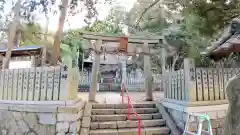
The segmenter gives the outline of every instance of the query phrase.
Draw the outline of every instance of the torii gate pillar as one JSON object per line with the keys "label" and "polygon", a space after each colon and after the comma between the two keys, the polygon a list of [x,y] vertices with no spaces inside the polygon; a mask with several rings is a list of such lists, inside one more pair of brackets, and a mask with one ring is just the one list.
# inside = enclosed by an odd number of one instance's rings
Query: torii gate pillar
{"label": "torii gate pillar", "polygon": [[97,42],[95,46],[95,52],[93,64],[92,69],[91,83],[89,95],[89,98],[88,98],[90,102],[95,102],[96,93],[97,91],[98,79],[99,75],[100,61],[100,51],[101,51],[100,49],[102,44],[102,40],[97,40]]}
{"label": "torii gate pillar", "polygon": [[143,48],[144,56],[144,71],[145,81],[144,85],[145,83],[146,99],[144,100],[148,101],[152,101],[153,100],[152,85],[152,74],[150,68],[151,70],[150,57],[150,49],[147,42],[144,42]]}

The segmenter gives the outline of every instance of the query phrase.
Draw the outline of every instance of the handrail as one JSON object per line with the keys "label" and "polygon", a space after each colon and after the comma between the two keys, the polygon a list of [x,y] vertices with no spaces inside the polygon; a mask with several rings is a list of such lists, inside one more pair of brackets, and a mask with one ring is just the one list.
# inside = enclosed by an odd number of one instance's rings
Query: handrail
{"label": "handrail", "polygon": [[138,120],[138,135],[141,135],[141,118],[139,114],[134,110],[132,103],[131,97],[129,96],[127,88],[125,83],[124,82],[123,80],[122,85],[122,103],[124,103],[124,89],[125,87],[128,101],[128,120],[132,119],[131,118],[131,109],[133,113],[134,113]]}

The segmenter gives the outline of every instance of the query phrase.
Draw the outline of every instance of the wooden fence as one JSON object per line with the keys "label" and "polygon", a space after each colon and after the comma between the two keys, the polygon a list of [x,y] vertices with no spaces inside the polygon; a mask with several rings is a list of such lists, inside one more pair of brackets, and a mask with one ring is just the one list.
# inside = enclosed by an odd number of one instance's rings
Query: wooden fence
{"label": "wooden fence", "polygon": [[240,68],[226,68],[212,69],[210,68],[206,69],[200,68],[196,68],[196,91],[197,101],[216,100],[222,100],[227,99],[225,88],[227,83],[231,77],[232,78],[235,75],[239,73],[240,73]]}
{"label": "wooden fence", "polygon": [[[128,73],[126,80],[126,84],[129,91],[139,91],[144,90],[144,82],[145,80],[144,76],[139,78],[137,78],[129,74]],[[91,73],[81,73],[80,76],[79,84],[84,85],[89,85],[90,87],[91,81]],[[161,82],[161,76],[163,75],[159,74],[154,74],[153,77],[153,83],[156,87],[159,86],[160,86]],[[113,82],[113,85],[121,85],[116,83],[118,82]],[[102,82],[99,84],[101,85],[101,83],[106,83]]]}
{"label": "wooden fence", "polygon": [[169,72],[164,74],[162,80],[162,86],[164,90],[164,92],[165,98],[177,100],[199,101],[204,101],[223,100],[227,99],[225,88],[227,83],[231,77],[232,78],[235,75],[240,73],[240,68],[185,68],[180,70],[176,71]]}
{"label": "wooden fence", "polygon": [[55,100],[66,100],[74,98],[77,96],[77,83],[78,77],[76,74],[77,69],[70,69],[66,66],[61,67],[38,67],[34,68],[16,69],[8,69],[0,71],[0,100],[24,100],[34,101]]}
{"label": "wooden fence", "polygon": [[165,98],[180,100],[182,100],[186,99],[185,90],[185,84],[184,71],[183,69],[181,70],[169,72],[164,74],[162,79],[162,83],[164,91]]}

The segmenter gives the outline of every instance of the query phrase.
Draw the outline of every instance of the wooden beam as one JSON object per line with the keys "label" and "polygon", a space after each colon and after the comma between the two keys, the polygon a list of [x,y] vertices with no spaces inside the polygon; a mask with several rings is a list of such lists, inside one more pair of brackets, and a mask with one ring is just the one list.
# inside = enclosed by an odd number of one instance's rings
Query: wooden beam
{"label": "wooden beam", "polygon": [[[105,35],[97,33],[80,33],[84,39],[91,40],[100,40],[110,42],[120,42],[120,39],[125,36],[115,36]],[[162,42],[163,37],[156,38],[152,38],[138,37],[128,37],[128,43],[143,44],[145,43],[143,42],[147,42],[149,44],[159,44],[159,42]]]}

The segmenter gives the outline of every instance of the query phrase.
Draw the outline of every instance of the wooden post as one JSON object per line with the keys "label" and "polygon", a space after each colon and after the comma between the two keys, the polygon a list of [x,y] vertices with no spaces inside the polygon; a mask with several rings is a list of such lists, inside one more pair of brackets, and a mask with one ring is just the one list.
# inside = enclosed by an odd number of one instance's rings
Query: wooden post
{"label": "wooden post", "polygon": [[45,30],[44,39],[44,46],[42,48],[42,52],[41,65],[44,66],[46,65],[47,49],[47,47],[46,47],[48,39],[47,40],[48,34],[48,30],[49,18],[47,14],[45,14],[46,22]]}
{"label": "wooden post", "polygon": [[82,64],[81,62],[82,66],[81,71],[83,74],[84,64],[84,60],[85,56],[83,55],[85,55],[83,50],[82,57]]}
{"label": "wooden post", "polygon": [[166,52],[164,48],[162,48],[161,51],[161,66],[162,74],[164,74],[166,69]]}
{"label": "wooden post", "polygon": [[31,56],[31,62],[32,66],[30,67],[36,67],[36,57],[35,56]]}
{"label": "wooden post", "polygon": [[89,101],[95,101],[96,91],[97,93],[98,78],[100,63],[100,47],[102,44],[102,40],[98,40],[96,45],[95,48],[96,54],[95,52],[94,58],[95,56],[93,63],[92,71],[91,82],[92,80],[89,94]]}
{"label": "wooden post", "polygon": [[185,86],[185,91],[182,91],[185,93],[187,101],[197,101],[197,96],[196,87],[195,68],[194,59],[186,58],[184,60],[184,70]]}
{"label": "wooden post", "polygon": [[145,41],[143,46],[144,56],[144,70],[145,82],[146,98],[147,101],[151,101],[153,100],[152,87],[152,77],[150,69],[151,68],[150,61],[150,55],[149,57],[150,50],[148,46],[148,43],[146,42]]}
{"label": "wooden post", "polygon": [[122,73],[121,71],[122,75],[121,73],[122,78],[122,82],[123,80],[126,85],[126,76],[127,78],[126,71],[126,56],[120,56],[119,59],[120,59],[121,69]]}

